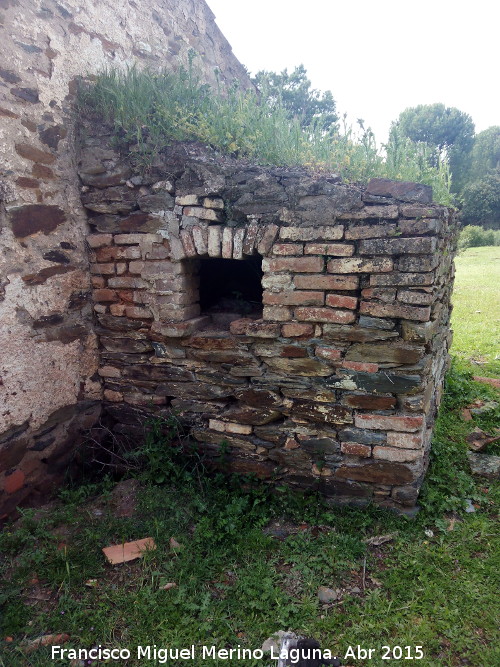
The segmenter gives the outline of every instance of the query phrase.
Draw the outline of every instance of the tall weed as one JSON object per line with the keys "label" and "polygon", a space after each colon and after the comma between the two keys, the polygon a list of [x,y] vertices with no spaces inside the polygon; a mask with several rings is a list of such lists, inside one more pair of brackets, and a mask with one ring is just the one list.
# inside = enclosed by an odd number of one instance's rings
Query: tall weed
{"label": "tall weed", "polygon": [[139,70],[133,67],[126,71],[106,70],[93,81],[81,87],[79,98],[79,113],[96,115],[114,126],[118,138],[130,144],[136,144],[135,154],[139,163],[146,168],[153,162],[157,154],[172,140],[197,140],[236,157],[245,157],[262,164],[289,166],[301,165],[320,170],[334,171],[350,182],[363,182],[374,176],[416,181],[433,186],[435,200],[444,204],[451,204],[449,169],[441,162],[435,167],[430,165],[426,147],[401,138],[392,138],[385,148],[386,155],[377,146],[373,133],[361,125],[359,134],[345,124],[341,132],[326,132],[320,123],[303,128],[298,118],[291,118],[282,104],[263,104],[254,90],[242,90],[235,85],[223,90],[219,85],[217,91],[202,83],[190,60],[189,67],[178,72]]}

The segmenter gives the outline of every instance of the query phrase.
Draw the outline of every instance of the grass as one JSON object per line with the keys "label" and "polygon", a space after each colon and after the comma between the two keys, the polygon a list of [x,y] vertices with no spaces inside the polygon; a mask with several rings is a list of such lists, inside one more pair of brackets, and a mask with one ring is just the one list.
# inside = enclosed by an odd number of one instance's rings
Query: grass
{"label": "grass", "polygon": [[110,69],[80,88],[78,113],[87,118],[103,120],[113,126],[116,138],[124,147],[135,146],[131,158],[135,159],[138,168],[148,169],[158,154],[173,140],[203,142],[226,154],[270,165],[299,165],[336,172],[348,181],[365,181],[372,177],[385,177],[425,183],[433,187],[435,201],[450,205],[453,199],[450,193],[450,176],[447,164],[439,163],[437,167],[431,166],[431,155],[428,147],[394,135],[386,148],[387,158],[378,150],[371,130],[364,131],[358,137],[349,126],[340,131],[325,131],[321,124],[303,127],[299,118],[291,118],[289,113],[281,104],[269,105],[261,102],[255,91],[243,91],[235,87],[224,90],[213,90],[201,83],[191,62],[188,70],[154,72],[132,68],[125,72]]}
{"label": "grass", "polygon": [[[68,633],[71,639],[64,647],[86,648],[147,646],[198,647],[198,656],[190,665],[267,665],[266,660],[202,660],[200,646],[259,648],[266,637],[280,629],[290,629],[318,638],[324,647],[344,655],[350,645],[376,648],[372,661],[358,660],[354,664],[382,666],[382,646],[423,646],[423,665],[490,667],[500,661],[500,639],[497,623],[500,607],[498,593],[499,552],[498,515],[500,483],[474,481],[468,470],[465,439],[472,426],[460,418],[460,408],[475,398],[492,398],[494,389],[473,382],[465,372],[451,369],[437,426],[431,465],[421,498],[422,510],[413,521],[378,509],[330,508],[319,498],[285,491],[275,493],[248,478],[189,475],[185,467],[177,477],[172,473],[164,485],[152,482],[158,471],[142,473],[132,516],[118,517],[110,479],[64,491],[60,501],[41,511],[23,511],[23,518],[1,535],[3,616],[0,653],[5,667],[67,665],[67,661],[51,661],[48,647],[24,655],[21,642],[49,633]],[[105,545],[151,536],[158,546],[140,561],[113,567],[106,564],[101,550]],[[285,522],[294,529],[286,539],[278,540],[262,530],[272,522]],[[319,585],[339,590],[339,600],[323,606],[316,595]],[[394,538],[381,546],[369,546],[364,539],[388,533]],[[475,513],[463,513],[466,497],[474,503]],[[169,546],[171,536],[182,545],[178,550]],[[163,590],[167,582],[177,583],[175,589]],[[145,664],[132,657],[126,665]]]}
{"label": "grass", "polygon": [[[258,649],[266,638],[281,628],[315,637],[335,653],[343,656],[351,645],[376,649],[372,659],[346,659],[343,664],[368,665],[404,664],[402,660],[383,660],[383,646],[402,647],[404,653],[421,645],[424,656],[418,663],[426,667],[489,667],[500,664],[499,601],[500,537],[498,530],[500,483],[472,478],[468,465],[466,437],[475,426],[491,431],[500,421],[499,409],[466,423],[460,410],[475,400],[498,400],[497,390],[473,381],[469,370],[494,373],[495,365],[490,315],[496,286],[494,263],[498,248],[469,249],[458,258],[454,319],[454,363],[447,377],[444,396],[434,433],[430,467],[420,497],[421,511],[413,521],[379,509],[331,508],[319,497],[283,490],[277,493],[248,478],[199,475],[201,459],[194,468],[179,467],[179,451],[163,442],[160,429],[153,429],[139,457],[134,458],[137,491],[130,516],[118,516],[113,480],[106,478],[63,490],[58,501],[40,510],[25,510],[21,519],[0,534],[0,601],[4,609],[0,619],[0,667],[42,667],[68,664],[68,660],[52,660],[47,646],[27,654],[22,643],[49,633],[68,633],[66,648],[123,647],[133,651],[130,660],[115,664],[154,664],[134,657],[137,646],[198,647],[194,661],[173,660],[169,664],[266,666],[266,660],[203,660],[200,646]],[[158,547],[138,561],[113,567],[106,563],[101,550],[106,545],[152,536]],[[320,585],[338,590],[338,600],[325,606],[319,602],[316,591]],[[272,538],[264,528],[277,522],[288,525],[290,534],[282,539]],[[379,546],[370,546],[365,539],[389,533],[393,538]],[[464,322],[475,309],[484,311],[473,329]],[[181,549],[171,549],[171,536],[181,544]],[[177,585],[169,590],[162,588],[171,581]],[[470,358],[486,362],[479,367]]]}
{"label": "grass", "polygon": [[452,299],[454,307],[452,317],[452,327],[454,332],[453,351],[459,358],[475,365],[474,374],[480,375],[500,376],[500,246],[495,246],[470,248],[460,253],[456,259],[456,273],[454,290]]}

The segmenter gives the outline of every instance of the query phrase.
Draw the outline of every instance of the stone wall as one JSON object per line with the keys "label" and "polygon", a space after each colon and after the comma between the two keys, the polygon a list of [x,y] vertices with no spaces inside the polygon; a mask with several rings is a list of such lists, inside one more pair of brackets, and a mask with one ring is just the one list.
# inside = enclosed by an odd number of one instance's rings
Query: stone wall
{"label": "stone wall", "polygon": [[[140,435],[144,416],[177,414],[191,425],[192,433],[209,455],[216,455],[223,440],[230,445],[230,469],[302,488],[318,489],[338,501],[374,502],[400,508],[413,507],[427,466],[430,439],[448,357],[450,301],[453,278],[452,257],[456,230],[451,211],[433,203],[430,187],[375,178],[366,189],[342,184],[338,177],[287,169],[269,169],[225,159],[194,144],[172,145],[152,172],[141,176],[126,157],[111,149],[110,138],[102,135],[85,139],[80,162],[82,200],[89,213],[94,309],[97,317],[105,411],[114,420],[116,433]],[[232,300],[223,295],[217,308],[203,303],[202,289],[215,290],[216,274],[230,261],[249,262],[262,259],[262,304],[245,302],[246,278]]]}
{"label": "stone wall", "polygon": [[105,66],[175,67],[187,61],[191,47],[200,55],[197,61],[207,81],[214,81],[214,67],[219,69],[223,80],[250,85],[248,77],[215,24],[213,14],[203,0],[146,0],[142,2],[111,0],[0,0],[0,232],[2,251],[0,255],[0,491],[0,516],[10,511],[31,494],[46,491],[59,480],[73,445],[78,442],[80,432],[98,418],[101,388],[97,374],[97,346],[90,315],[88,263],[84,240],[87,233],[86,217],[80,202],[75,163],[74,132],[71,118],[76,78],[101,71]]}

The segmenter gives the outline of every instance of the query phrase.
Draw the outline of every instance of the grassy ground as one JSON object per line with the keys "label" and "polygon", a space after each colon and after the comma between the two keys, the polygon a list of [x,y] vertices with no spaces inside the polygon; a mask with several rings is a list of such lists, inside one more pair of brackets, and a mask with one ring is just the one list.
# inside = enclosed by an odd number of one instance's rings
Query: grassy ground
{"label": "grassy ground", "polygon": [[[480,269],[478,257],[491,258],[496,249],[472,249],[459,258],[455,299],[455,354],[461,357],[448,375],[445,395],[436,427],[430,467],[420,498],[421,511],[413,521],[378,509],[330,508],[315,496],[295,495],[287,491],[271,494],[268,489],[250,480],[207,477],[180,467],[165,455],[165,444],[158,439],[151,441],[145,458],[157,465],[159,454],[169,475],[168,483],[156,485],[157,472],[151,464],[134,482],[125,501],[117,499],[113,481],[106,480],[63,491],[60,500],[40,511],[25,511],[23,518],[0,535],[1,567],[0,667],[69,665],[69,659],[52,661],[48,647],[27,653],[23,642],[51,633],[67,633],[66,648],[119,647],[131,649],[131,660],[98,664],[156,664],[135,658],[136,646],[197,647],[197,659],[168,661],[175,665],[269,665],[271,660],[203,660],[200,646],[258,648],[269,635],[284,628],[315,637],[335,653],[344,657],[350,646],[376,649],[371,660],[346,658],[343,665],[409,664],[404,659],[383,660],[384,646],[402,647],[403,655],[417,658],[420,646],[424,657],[416,663],[427,667],[456,666],[489,667],[500,664],[499,602],[500,541],[498,527],[500,483],[471,478],[467,460],[466,436],[475,425],[488,430],[498,424],[498,413],[463,421],[461,408],[477,399],[498,399],[498,391],[473,381],[465,369],[470,355],[492,363],[495,352],[489,331],[476,334],[460,321],[472,310],[483,310],[493,296],[477,296],[481,284],[496,285],[489,268]],[[152,536],[158,546],[141,560],[112,567],[105,562],[101,549],[107,545]],[[337,590],[337,600],[323,605],[316,594],[320,585]],[[367,538],[390,534],[390,540],[378,546],[366,543]],[[272,537],[277,521],[288,536]],[[129,516],[119,516],[123,507],[133,509]],[[493,367],[472,365],[475,372]],[[484,314],[488,330],[493,316]],[[172,549],[172,536],[182,547]],[[469,287],[474,271],[476,288]],[[165,591],[166,583],[177,584]]]}
{"label": "grassy ground", "polygon": [[462,359],[476,361],[475,375],[483,375],[500,376],[500,246],[470,248],[459,254],[456,259],[456,275],[453,299],[454,309],[452,319],[452,325],[454,332],[454,353]]}

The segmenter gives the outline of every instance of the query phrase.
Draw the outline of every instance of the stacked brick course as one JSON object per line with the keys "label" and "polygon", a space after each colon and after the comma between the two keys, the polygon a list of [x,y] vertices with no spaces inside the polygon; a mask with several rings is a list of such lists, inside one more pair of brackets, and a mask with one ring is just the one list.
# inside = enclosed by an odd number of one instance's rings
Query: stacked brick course
{"label": "stacked brick course", "polygon": [[[373,179],[366,189],[342,184],[339,178],[296,170],[260,167],[222,158],[192,145],[172,147],[147,176],[137,174],[126,157],[104,147],[105,137],[88,138],[82,152],[83,203],[89,211],[92,284],[101,348],[101,369],[107,413],[115,419],[117,432],[139,433],[138,425],[146,414],[178,414],[192,425],[192,433],[208,453],[215,455],[222,440],[230,444],[231,470],[321,491],[339,501],[373,502],[394,507],[413,507],[426,469],[433,422],[440,397],[450,340],[449,323],[455,231],[451,210],[434,204],[428,186]],[[199,264],[204,258],[243,259],[262,255],[262,316],[234,316],[225,328],[199,309]]]}

